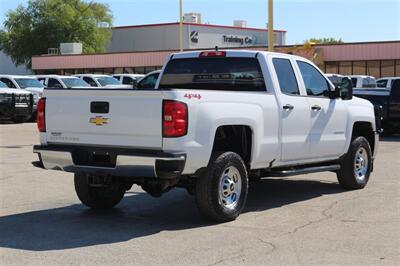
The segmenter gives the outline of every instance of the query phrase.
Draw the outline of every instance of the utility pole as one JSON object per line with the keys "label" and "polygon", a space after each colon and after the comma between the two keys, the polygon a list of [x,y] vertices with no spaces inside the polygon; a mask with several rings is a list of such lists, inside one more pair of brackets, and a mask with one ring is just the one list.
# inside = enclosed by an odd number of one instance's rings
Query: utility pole
{"label": "utility pole", "polygon": [[183,49],[183,22],[182,5],[182,0],[178,0],[180,1],[179,4],[180,21],[179,28],[179,48],[182,53]]}
{"label": "utility pole", "polygon": [[274,40],[273,21],[273,0],[268,0],[268,38],[268,50],[271,52],[275,51],[274,50]]}

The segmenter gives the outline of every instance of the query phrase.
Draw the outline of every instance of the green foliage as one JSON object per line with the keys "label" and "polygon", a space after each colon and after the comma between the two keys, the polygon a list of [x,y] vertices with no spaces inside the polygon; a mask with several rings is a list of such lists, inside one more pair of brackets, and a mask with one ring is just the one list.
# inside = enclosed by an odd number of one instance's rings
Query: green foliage
{"label": "green foliage", "polygon": [[305,43],[325,44],[336,44],[343,43],[342,39],[337,39],[330,37],[328,38],[311,38],[305,41]]}
{"label": "green foliage", "polygon": [[111,36],[112,15],[109,6],[93,2],[86,2],[82,0],[29,0],[27,7],[20,5],[16,10],[10,11],[6,14],[6,19],[4,23],[4,27],[0,32],[0,49],[12,58],[13,62],[17,65],[25,65],[31,68],[31,57],[34,55],[47,54],[48,48],[58,48],[60,43],[67,42],[81,42],[83,45],[83,53],[104,52],[107,46]]}

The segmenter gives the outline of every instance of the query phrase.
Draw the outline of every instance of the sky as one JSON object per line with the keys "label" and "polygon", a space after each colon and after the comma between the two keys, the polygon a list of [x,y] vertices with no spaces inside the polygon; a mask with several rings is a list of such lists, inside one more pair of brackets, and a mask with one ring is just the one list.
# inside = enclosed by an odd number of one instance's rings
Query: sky
{"label": "sky", "polygon": [[[346,42],[354,42],[400,40],[400,0],[278,0],[274,0],[274,28],[287,31],[286,44],[302,44],[306,39],[327,37],[340,38]],[[267,20],[267,0],[183,0],[183,12],[198,12],[202,14],[203,23],[222,25],[233,25],[233,20],[238,19],[246,20],[248,27],[265,28]],[[109,5],[114,17],[114,26],[175,22],[179,20],[179,0],[96,0]],[[7,11],[16,8],[19,4],[26,5],[28,0],[0,0],[0,28],[2,27]]]}

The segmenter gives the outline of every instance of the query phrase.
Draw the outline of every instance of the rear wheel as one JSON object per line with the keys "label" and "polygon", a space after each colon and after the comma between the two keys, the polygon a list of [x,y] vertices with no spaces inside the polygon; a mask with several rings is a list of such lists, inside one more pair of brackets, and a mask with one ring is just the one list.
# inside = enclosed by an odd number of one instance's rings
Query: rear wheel
{"label": "rear wheel", "polygon": [[237,154],[233,152],[225,152],[223,153],[217,153],[213,155],[208,167],[204,173],[197,181],[195,191],[196,202],[200,212],[210,219],[220,222],[225,222],[235,220],[244,208],[246,202],[248,191],[248,179],[245,165],[241,157]]}
{"label": "rear wheel", "polygon": [[368,182],[372,167],[372,152],[368,141],[363,137],[358,137],[354,139],[350,145],[349,150],[341,164],[341,169],[337,173],[337,177],[339,182],[344,188],[351,189],[360,189],[365,187]]}
{"label": "rear wheel", "polygon": [[76,173],[74,178],[75,188],[78,197],[83,204],[91,208],[96,209],[111,209],[121,201],[125,193],[126,185],[121,182],[111,182],[110,184],[106,184],[102,186],[92,186],[89,182],[90,175],[84,174]]}

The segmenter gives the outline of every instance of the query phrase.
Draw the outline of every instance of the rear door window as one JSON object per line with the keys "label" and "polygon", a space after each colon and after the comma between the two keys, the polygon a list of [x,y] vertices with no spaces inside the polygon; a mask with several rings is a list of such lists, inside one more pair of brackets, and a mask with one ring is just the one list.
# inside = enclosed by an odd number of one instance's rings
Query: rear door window
{"label": "rear door window", "polygon": [[167,65],[162,76],[159,87],[162,89],[167,89],[171,88],[176,89],[217,90],[232,91],[266,91],[266,87],[258,60],[254,58],[222,57],[202,57],[196,58],[172,59]]}
{"label": "rear door window", "polygon": [[298,85],[294,71],[291,63],[290,60],[281,58],[274,58],[273,61],[274,66],[278,79],[281,92],[286,94],[295,95],[300,95]]}

